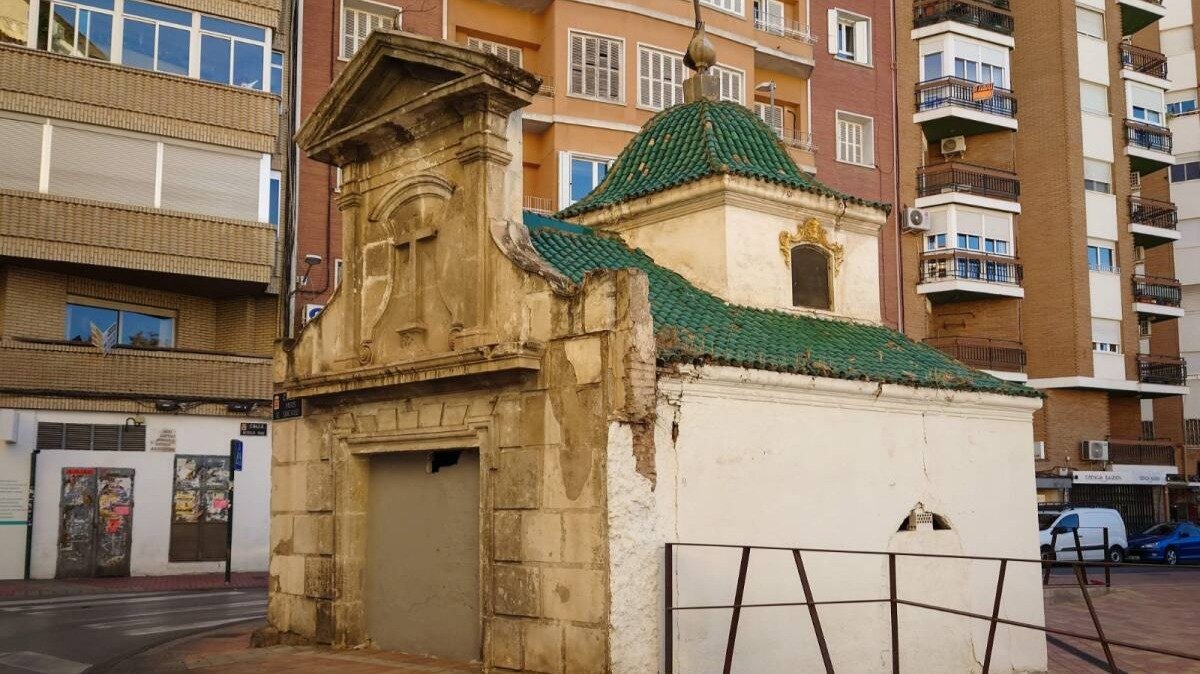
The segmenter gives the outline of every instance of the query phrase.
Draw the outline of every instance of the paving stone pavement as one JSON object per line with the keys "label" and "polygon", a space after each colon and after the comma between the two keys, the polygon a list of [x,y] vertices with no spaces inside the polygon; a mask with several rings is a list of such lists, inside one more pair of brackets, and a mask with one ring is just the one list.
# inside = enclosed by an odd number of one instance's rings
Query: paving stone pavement
{"label": "paving stone pavement", "polygon": [[268,574],[264,572],[237,572],[232,574],[230,584],[224,583],[224,573],[186,574],[112,578],[88,578],[64,580],[0,580],[0,598],[21,598],[65,596],[111,592],[157,592],[224,588],[243,589],[266,587]]}
{"label": "paving stone pavement", "polygon": [[[1200,640],[1196,637],[1200,623],[1200,567],[1160,567],[1153,570],[1122,571],[1114,573],[1112,589],[1094,588],[1090,594],[1107,638],[1200,655]],[[1108,671],[1100,644],[1066,636],[1049,635],[1049,673],[1054,674],[1091,674]],[[1076,586],[1047,590],[1046,617],[1048,626],[1086,634],[1095,634],[1095,628],[1082,596]],[[1129,674],[1200,674],[1200,662],[1114,647],[1113,653],[1118,669]],[[1071,578],[1055,576],[1055,583],[1067,583]]]}

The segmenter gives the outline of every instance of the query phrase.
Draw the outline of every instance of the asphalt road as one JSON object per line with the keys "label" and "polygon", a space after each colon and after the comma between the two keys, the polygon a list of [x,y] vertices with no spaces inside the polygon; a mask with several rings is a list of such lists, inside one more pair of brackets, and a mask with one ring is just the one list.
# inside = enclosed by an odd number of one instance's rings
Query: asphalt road
{"label": "asphalt road", "polygon": [[234,622],[263,617],[266,611],[266,589],[219,589],[202,591],[118,593],[0,601],[0,674],[80,674],[93,665],[102,664],[171,639]]}

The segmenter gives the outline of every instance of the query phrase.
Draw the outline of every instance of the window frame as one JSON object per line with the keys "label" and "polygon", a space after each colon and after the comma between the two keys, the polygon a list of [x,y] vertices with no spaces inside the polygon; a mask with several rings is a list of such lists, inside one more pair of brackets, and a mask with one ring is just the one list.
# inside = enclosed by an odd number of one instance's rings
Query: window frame
{"label": "window frame", "polygon": [[[178,335],[178,310],[161,307],[155,307],[91,297],[68,294],[64,303],[63,324],[64,341],[85,344],[89,341],[77,342],[70,338],[70,306],[77,306],[85,308],[109,310],[118,313],[116,322],[118,338],[117,346],[130,348],[175,349]],[[124,331],[124,317],[125,313],[134,313],[154,318],[170,320],[170,344],[161,345],[162,339],[160,335],[160,345],[150,346],[141,346],[129,344],[121,341],[121,336]],[[96,326],[106,330],[108,326]]]}
{"label": "window frame", "polygon": [[339,0],[338,11],[338,26],[337,35],[338,43],[337,60],[342,61],[349,61],[365,43],[374,29],[362,37],[350,54],[345,54],[346,24],[346,15],[347,5],[353,11],[374,15],[387,19],[391,16],[392,26],[388,29],[403,30],[403,11],[401,7],[371,0]]}
{"label": "window frame", "polygon": [[[616,158],[581,152],[567,151],[560,151],[559,156],[559,202],[563,209],[579,200],[572,198],[572,165],[575,160],[589,161],[596,164],[605,163],[607,172],[611,167]],[[595,182],[589,192],[601,183],[603,178]],[[593,168],[593,179],[597,169]]]}
{"label": "window frame", "polygon": [[[1107,17],[1105,12],[1088,7],[1076,5],[1076,34],[1102,41],[1106,40],[1105,34],[1107,22]],[[1100,34],[1098,35],[1088,32],[1084,32],[1079,17],[1086,14],[1084,13],[1098,15],[1100,18]]]}
{"label": "window frame", "polygon": [[[269,173],[268,190],[268,217],[267,222],[275,228],[276,234],[278,236],[283,213],[283,193],[282,172],[272,169]],[[272,207],[275,211],[274,220],[270,214]]]}
{"label": "window frame", "polygon": [[[1111,117],[1111,109],[1109,97],[1109,86],[1081,79],[1080,82],[1080,93],[1081,111],[1088,114],[1105,117]],[[1103,94],[1104,109],[1100,110],[1085,106],[1084,90],[1090,87],[1097,89]]]}
{"label": "window frame", "polygon": [[[720,91],[718,100],[725,101],[734,102],[740,105],[744,104],[746,91],[746,74],[744,70],[719,63],[714,65],[710,68],[709,72],[718,76],[721,83],[719,90]],[[740,82],[740,86],[737,87],[738,95],[735,99],[725,96],[725,77],[733,78],[736,77]]]}
{"label": "window frame", "polygon": [[[1187,161],[1177,163],[1171,166],[1168,175],[1168,179],[1171,184],[1200,180],[1200,159]],[[1181,174],[1182,178],[1176,179],[1176,173]]]}
{"label": "window frame", "polygon": [[[1108,273],[1120,273],[1115,246],[1095,244],[1089,243],[1087,247],[1088,263],[1089,271],[1093,272]],[[1095,260],[1093,263],[1093,251],[1095,251]],[[1108,264],[1104,264],[1106,256]]]}
{"label": "window frame", "polygon": [[[950,77],[962,79],[980,84],[989,83],[1001,89],[1012,90],[1012,50],[990,42],[958,34],[945,34],[934,37],[922,39],[918,51],[918,74],[920,82],[929,82]],[[994,77],[985,81],[981,77],[975,80],[957,75],[957,65],[959,61],[975,65],[977,74],[982,73],[985,67],[1002,71],[1004,83],[997,83]],[[928,58],[936,54],[941,56],[938,60],[939,72],[935,78],[928,71]],[[983,58],[985,49],[999,53],[1002,57],[999,63],[988,62]],[[968,48],[973,49],[975,53],[969,53]]]}
{"label": "window frame", "polygon": [[[874,118],[857,113],[838,109],[835,113],[835,160],[840,163],[867,168],[875,168],[875,158]],[[858,125],[861,129],[862,135],[860,151],[862,161],[856,161],[851,157],[843,156],[842,124],[851,125]]]}
{"label": "window frame", "polygon": [[[567,79],[566,96],[621,106],[626,105],[626,69],[627,65],[625,55],[626,43],[624,38],[605,34],[568,28],[566,56],[567,60]],[[616,69],[618,98],[604,97],[598,93],[592,94],[586,93],[588,65],[584,61],[584,56],[581,56],[581,73],[580,80],[584,91],[579,92],[573,91],[574,78],[573,74],[574,64],[574,36],[578,36],[584,41],[583,46],[586,53],[586,40],[590,39],[607,41],[619,45],[619,49],[615,53],[619,54],[618,64]],[[599,71],[600,65],[591,66]],[[599,79],[597,79],[597,92],[599,89]],[[609,60],[613,60],[610,53]]]}
{"label": "window frame", "polygon": [[[492,55],[518,67],[523,67],[523,48],[492,40],[485,39],[474,36],[467,36],[466,47],[470,49],[487,54]],[[514,53],[518,56],[515,62],[499,52],[504,52],[505,54]]]}
{"label": "window frame", "polygon": [[744,0],[729,0],[729,4],[734,8],[727,8],[721,5],[722,0],[700,0],[700,4],[720,12],[741,18],[745,18],[745,5]]}
{"label": "window frame", "polygon": [[[838,8],[830,8],[827,13],[827,29],[828,51],[836,60],[873,68],[874,59],[873,55],[874,35],[873,19],[869,16]],[[846,27],[852,29],[853,51],[843,51],[843,38],[847,33]]]}
{"label": "window frame", "polygon": [[[683,55],[678,52],[645,43],[640,42],[636,43],[637,63],[636,108],[654,111],[660,111],[684,102],[683,87],[683,82],[687,77],[687,70],[683,63]],[[643,54],[670,60],[672,67],[679,75],[679,82],[671,83],[663,81],[655,82],[652,73],[644,76],[642,72],[642,60]],[[664,104],[658,107],[653,104],[654,87],[659,87],[661,96]],[[667,105],[665,94],[668,88],[672,91],[672,102]],[[649,102],[645,102],[644,98],[648,98]]]}
{"label": "window frame", "polygon": [[[800,243],[791,247],[788,252],[788,261],[790,282],[792,291],[791,308],[799,310],[825,312],[834,312],[836,307],[836,291],[833,258],[829,251],[822,247],[811,243]],[[797,303],[796,296],[796,277],[797,273],[796,254],[799,250],[808,250],[815,251],[824,262],[826,300],[828,305],[824,307]]]}
{"label": "window frame", "polygon": [[[1086,192],[1113,195],[1113,167],[1111,162],[1085,157],[1083,161],[1084,188]],[[1088,177],[1088,170],[1089,164],[1093,166],[1101,165],[1106,167],[1108,182],[1099,181]],[[1098,186],[1103,186],[1105,189],[1094,189]]]}

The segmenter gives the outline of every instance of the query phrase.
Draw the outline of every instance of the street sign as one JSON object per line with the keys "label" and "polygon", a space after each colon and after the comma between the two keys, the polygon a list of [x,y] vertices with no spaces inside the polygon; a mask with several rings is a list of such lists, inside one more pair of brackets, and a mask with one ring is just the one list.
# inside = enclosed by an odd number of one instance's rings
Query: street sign
{"label": "street sign", "polygon": [[302,417],[302,400],[293,400],[288,398],[286,393],[278,393],[273,396],[272,407],[272,419],[278,421]]}
{"label": "street sign", "polygon": [[244,446],[242,441],[234,439],[235,440],[231,440],[231,449],[232,469],[235,471],[241,471],[243,466],[243,448]]}
{"label": "street sign", "polygon": [[240,424],[240,435],[245,436],[267,436],[268,425],[264,422],[244,422]]}

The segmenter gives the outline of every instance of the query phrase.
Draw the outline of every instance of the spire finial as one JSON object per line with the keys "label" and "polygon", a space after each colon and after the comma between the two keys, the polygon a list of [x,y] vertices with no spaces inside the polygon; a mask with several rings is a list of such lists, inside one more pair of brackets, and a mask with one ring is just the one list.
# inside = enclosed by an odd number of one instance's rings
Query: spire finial
{"label": "spire finial", "polygon": [[692,0],[695,18],[695,29],[684,56],[684,64],[696,73],[684,81],[683,86],[685,103],[701,100],[718,100],[720,96],[720,79],[714,74],[710,74],[709,69],[716,64],[715,48],[707,37],[704,23],[701,17],[700,0]]}

